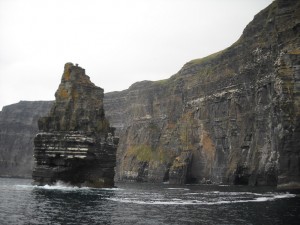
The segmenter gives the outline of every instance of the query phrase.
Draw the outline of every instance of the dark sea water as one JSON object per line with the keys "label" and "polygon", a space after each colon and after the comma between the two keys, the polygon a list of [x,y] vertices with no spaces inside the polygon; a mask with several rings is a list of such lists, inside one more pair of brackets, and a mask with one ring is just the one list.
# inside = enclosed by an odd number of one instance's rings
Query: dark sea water
{"label": "dark sea water", "polygon": [[155,185],[134,183],[128,184],[117,184],[118,188],[104,189],[80,188],[66,186],[59,184],[52,186],[37,187],[31,185],[31,180],[0,178],[0,224],[97,224],[149,224],[153,225],[166,224],[206,224],[257,224],[262,225],[273,224],[282,224],[287,225],[300,224],[300,196],[284,192],[278,192],[269,188],[258,188],[202,185],[198,186],[191,185],[175,186],[164,184]]}

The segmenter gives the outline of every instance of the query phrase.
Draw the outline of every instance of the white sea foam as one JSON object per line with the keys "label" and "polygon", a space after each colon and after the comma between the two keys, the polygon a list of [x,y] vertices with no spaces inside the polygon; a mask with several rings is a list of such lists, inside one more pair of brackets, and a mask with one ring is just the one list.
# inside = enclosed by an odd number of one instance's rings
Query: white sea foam
{"label": "white sea foam", "polygon": [[[177,201],[181,201],[183,200],[178,198],[174,198],[170,200],[177,202]],[[155,200],[157,200],[156,198]]]}
{"label": "white sea foam", "polygon": [[278,199],[283,198],[290,198],[298,196],[295,194],[286,193],[284,194],[275,195],[274,198]]}
{"label": "white sea foam", "polygon": [[275,199],[272,197],[258,197],[258,198],[251,200],[248,201],[255,202],[260,202],[271,201]]}
{"label": "white sea foam", "polygon": [[260,196],[263,194],[251,192],[221,192],[224,193],[226,195],[238,196],[241,195],[251,195]]}
{"label": "white sea foam", "polygon": [[[18,189],[34,189],[34,188],[38,189],[55,190],[75,191],[80,190],[87,190],[94,189],[96,188],[86,187],[81,187],[75,186],[59,181],[52,185],[46,185],[42,186],[34,185],[16,185],[14,186]],[[101,188],[98,190],[109,190],[114,191],[123,190],[125,189],[119,188]]]}
{"label": "white sea foam", "polygon": [[163,199],[139,200],[136,198],[106,198],[109,200],[117,202],[126,203],[145,205],[214,205],[229,204],[240,203],[255,202],[259,202],[274,201],[278,199],[287,198],[292,198],[296,196],[296,195],[287,193],[287,194],[276,194],[272,196],[268,196],[258,197],[253,199],[249,199],[223,200],[213,200],[209,201],[209,198],[205,201],[193,199],[194,200],[184,200],[175,198],[171,199]]}
{"label": "white sea foam", "polygon": [[187,191],[191,189],[186,188],[166,188],[164,189],[173,190],[182,190]]}
{"label": "white sea foam", "polygon": [[102,190],[117,191],[123,190],[125,189],[119,188],[114,187],[116,188],[99,188]]}
{"label": "white sea foam", "polygon": [[71,191],[84,190],[88,190],[92,188],[86,187],[79,187],[70,185],[66,183],[62,182],[58,181],[60,182],[57,182],[53,185],[46,185],[42,186],[34,185],[16,185],[14,186],[18,189],[38,189],[55,190]]}
{"label": "white sea foam", "polygon": [[64,186],[66,185],[47,185],[43,186],[35,186],[35,187],[40,189],[55,190],[71,191],[84,190],[88,190],[91,188],[85,187],[69,186],[70,185]]}
{"label": "white sea foam", "polygon": [[182,195],[199,195],[203,193],[201,193],[185,193]]}
{"label": "white sea foam", "polygon": [[211,195],[213,194],[223,196],[239,196],[250,195],[259,196],[263,195],[263,194],[251,192],[225,192],[217,191],[213,191],[211,192],[205,192],[201,194],[206,195]]}
{"label": "white sea foam", "polygon": [[189,205],[194,204],[199,202],[200,201],[190,200],[185,200],[185,201],[180,199],[174,200],[176,199],[166,200],[159,200],[161,201],[155,200],[150,200],[148,201],[140,200],[125,198],[107,198],[107,199],[112,201],[126,203],[130,203],[144,205]]}

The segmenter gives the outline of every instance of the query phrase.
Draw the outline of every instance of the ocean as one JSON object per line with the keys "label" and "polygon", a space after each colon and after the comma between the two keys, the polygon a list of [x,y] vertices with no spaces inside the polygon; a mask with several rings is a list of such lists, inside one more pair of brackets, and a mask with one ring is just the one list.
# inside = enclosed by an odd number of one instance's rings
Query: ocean
{"label": "ocean", "polygon": [[287,225],[300,224],[300,195],[286,192],[277,192],[274,188],[266,187],[255,187],[215,185],[188,185],[180,186],[165,184],[133,183],[117,183],[115,188],[107,188],[101,189],[72,187],[59,183],[53,186],[44,186],[40,187],[31,185],[31,180],[25,179],[16,179],[0,178],[0,225],[13,224],[87,224],[115,225],[122,224],[169,225],[201,224],[205,225],[226,224],[234,225],[239,224],[245,225],[249,224],[262,225],[270,224],[274,225],[279,224]]}

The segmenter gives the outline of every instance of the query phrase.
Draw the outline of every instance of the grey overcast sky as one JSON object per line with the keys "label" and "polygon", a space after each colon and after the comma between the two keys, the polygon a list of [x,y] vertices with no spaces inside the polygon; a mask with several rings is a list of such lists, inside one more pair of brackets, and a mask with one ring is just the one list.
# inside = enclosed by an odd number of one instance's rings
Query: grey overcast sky
{"label": "grey overcast sky", "polygon": [[78,63],[81,67],[85,68],[93,83],[103,88],[105,92],[118,91],[126,89],[135,82],[143,80],[159,80],[167,78],[174,74],[188,61],[206,56],[229,46],[239,38],[243,30],[256,14],[270,4],[273,0],[106,0],[0,0],[0,111],[2,106],[18,102],[22,100],[53,100],[63,72],[63,67],[66,62]]}

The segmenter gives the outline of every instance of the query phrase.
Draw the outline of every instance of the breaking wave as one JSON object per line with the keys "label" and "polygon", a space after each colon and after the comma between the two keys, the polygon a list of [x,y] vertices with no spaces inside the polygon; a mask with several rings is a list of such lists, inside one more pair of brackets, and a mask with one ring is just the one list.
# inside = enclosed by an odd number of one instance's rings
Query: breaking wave
{"label": "breaking wave", "polygon": [[91,190],[93,189],[98,190],[113,191],[124,190],[120,188],[97,188],[85,187],[81,187],[70,185],[66,183],[59,181],[52,185],[45,185],[41,186],[35,185],[15,185],[15,188],[18,189],[25,189],[29,190],[36,189],[53,190],[70,191],[76,191]]}

